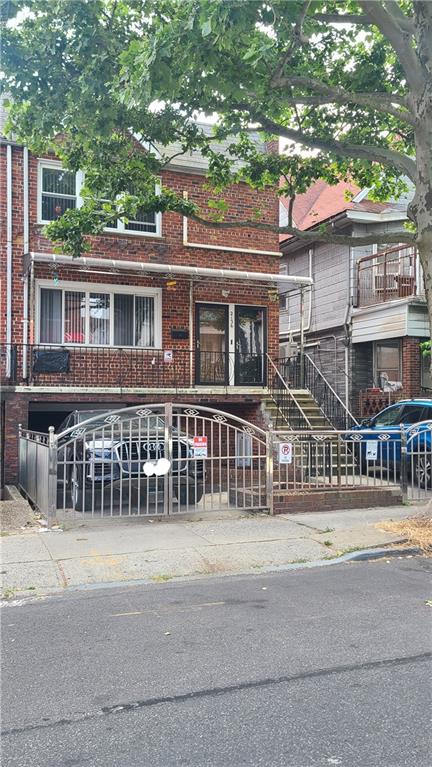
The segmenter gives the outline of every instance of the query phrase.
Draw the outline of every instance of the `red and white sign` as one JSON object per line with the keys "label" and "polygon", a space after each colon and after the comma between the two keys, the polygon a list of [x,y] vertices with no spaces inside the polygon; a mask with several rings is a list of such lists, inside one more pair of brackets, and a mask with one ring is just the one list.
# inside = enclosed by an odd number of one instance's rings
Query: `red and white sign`
{"label": "red and white sign", "polygon": [[207,436],[193,436],[193,449],[195,457],[207,457],[208,445],[208,441]]}
{"label": "red and white sign", "polygon": [[284,464],[291,464],[293,455],[292,454],[292,450],[293,446],[292,443],[279,443],[279,463]]}

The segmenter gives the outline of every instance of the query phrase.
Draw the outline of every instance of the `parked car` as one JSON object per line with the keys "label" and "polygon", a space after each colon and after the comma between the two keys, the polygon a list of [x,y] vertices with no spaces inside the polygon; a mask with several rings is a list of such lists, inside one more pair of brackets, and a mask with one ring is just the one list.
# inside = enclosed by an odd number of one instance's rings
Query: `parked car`
{"label": "parked car", "polygon": [[[402,400],[387,407],[374,416],[369,418],[363,419],[359,426],[354,427],[354,431],[364,431],[366,439],[360,444],[362,462],[370,461],[368,456],[374,455],[375,446],[380,444],[378,458],[382,467],[399,469],[401,461],[401,444],[400,433],[401,425],[405,430],[407,441],[408,467],[409,474],[416,477],[420,486],[432,489],[432,437],[431,433],[432,419],[432,399],[420,399]],[[379,440],[379,433],[387,434],[389,438],[385,440]],[[412,428],[415,424],[420,424],[415,432]],[[377,432],[375,440],[373,431]]]}
{"label": "parked car", "polygon": [[[111,488],[121,493],[122,499],[129,500],[132,490],[142,503],[163,499],[165,477],[145,475],[144,466],[147,462],[155,462],[165,457],[165,420],[159,416],[150,416],[143,421],[131,419],[129,413],[126,418],[106,423],[107,412],[102,410],[86,411],[75,410],[68,415],[57,429],[59,450],[58,475],[61,491],[72,507],[78,510],[90,509],[106,495],[112,497]],[[173,452],[171,469],[173,492],[181,505],[194,505],[201,500],[204,489],[204,467],[202,461],[194,459],[193,442],[186,434],[173,429]],[[67,430],[67,434],[60,436]]]}

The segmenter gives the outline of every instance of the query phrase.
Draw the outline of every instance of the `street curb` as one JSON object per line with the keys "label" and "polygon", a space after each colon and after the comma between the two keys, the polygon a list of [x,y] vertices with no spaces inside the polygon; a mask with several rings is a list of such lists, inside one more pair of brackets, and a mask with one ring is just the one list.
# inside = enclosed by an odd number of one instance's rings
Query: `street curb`
{"label": "street curb", "polygon": [[47,597],[63,595],[79,591],[88,591],[137,586],[157,586],[175,583],[208,579],[233,577],[232,578],[252,575],[257,577],[270,574],[342,564],[348,562],[377,560],[383,558],[387,559],[408,556],[414,556],[422,554],[422,550],[418,547],[409,547],[399,549],[371,548],[360,551],[349,552],[338,557],[301,563],[290,563],[283,565],[265,566],[258,571],[255,569],[232,573],[214,573],[178,576],[174,576],[163,584],[157,583],[151,578],[91,583],[67,586],[63,588],[48,588],[43,594],[31,596],[24,592],[17,592],[12,600],[0,600],[1,607],[14,606],[14,602],[20,602],[19,606],[26,604],[33,604]]}

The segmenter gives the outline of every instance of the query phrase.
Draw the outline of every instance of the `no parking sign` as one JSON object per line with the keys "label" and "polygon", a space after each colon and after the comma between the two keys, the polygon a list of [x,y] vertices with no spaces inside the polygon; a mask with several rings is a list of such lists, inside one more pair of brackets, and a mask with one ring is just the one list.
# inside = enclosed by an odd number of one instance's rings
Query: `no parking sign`
{"label": "no parking sign", "polygon": [[279,444],[279,464],[292,464],[292,452],[293,444],[284,442]]}

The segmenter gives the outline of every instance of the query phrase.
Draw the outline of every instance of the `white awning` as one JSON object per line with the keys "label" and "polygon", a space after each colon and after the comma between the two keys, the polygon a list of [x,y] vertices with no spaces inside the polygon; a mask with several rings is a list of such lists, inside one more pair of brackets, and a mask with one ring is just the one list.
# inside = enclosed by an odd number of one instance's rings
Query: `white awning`
{"label": "white awning", "polygon": [[308,287],[313,284],[312,278],[300,276],[229,269],[189,266],[177,264],[166,264],[120,260],[121,259],[102,258],[87,256],[72,259],[70,256],[35,252],[30,252],[31,261],[46,263],[56,263],[65,265],[131,271],[172,276],[178,275],[193,278],[206,278],[219,281],[234,280],[246,282],[256,282],[272,284],[284,291],[295,288]]}

